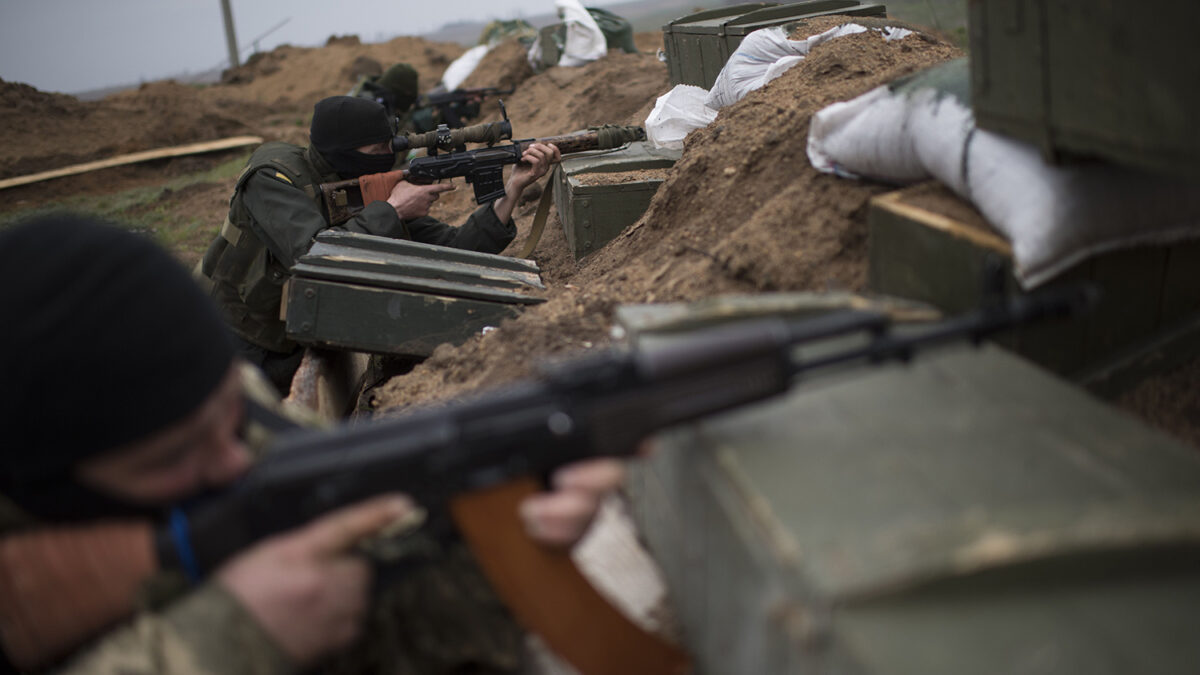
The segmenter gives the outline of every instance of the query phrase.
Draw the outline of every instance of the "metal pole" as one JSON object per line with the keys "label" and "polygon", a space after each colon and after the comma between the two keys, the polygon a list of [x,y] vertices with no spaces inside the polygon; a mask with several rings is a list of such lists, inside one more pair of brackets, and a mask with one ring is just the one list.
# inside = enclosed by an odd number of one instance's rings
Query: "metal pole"
{"label": "metal pole", "polygon": [[240,65],[237,44],[230,2],[230,0],[221,0],[221,4],[224,22],[227,45],[229,56],[230,67],[235,68]]}

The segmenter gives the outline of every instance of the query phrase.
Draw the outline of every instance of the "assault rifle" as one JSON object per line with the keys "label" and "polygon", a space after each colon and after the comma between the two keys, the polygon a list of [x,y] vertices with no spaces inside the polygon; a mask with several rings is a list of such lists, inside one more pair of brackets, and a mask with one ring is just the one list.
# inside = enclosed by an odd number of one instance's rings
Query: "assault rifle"
{"label": "assault rifle", "polygon": [[[393,151],[400,152],[415,147],[425,147],[430,154],[410,161],[407,169],[363,176],[359,178],[320,185],[331,225],[338,225],[350,219],[372,201],[386,200],[392,189],[401,180],[424,184],[462,176],[474,187],[475,202],[485,204],[504,196],[504,166],[518,163],[525,149],[533,143],[556,145],[562,154],[616,148],[629,142],[646,139],[644,128],[636,126],[603,126],[564,135],[514,141],[505,145],[492,145],[501,138],[511,138],[511,125],[506,130],[500,126],[510,124],[506,121],[457,130],[443,126],[434,132],[397,136],[392,143]],[[489,142],[488,147],[470,150],[465,149],[466,142]],[[490,140],[477,141],[473,138],[486,135]],[[437,151],[453,148],[443,155]]]}
{"label": "assault rifle", "polygon": [[463,127],[466,119],[479,115],[479,105],[486,97],[506,95],[514,92],[514,88],[502,89],[495,87],[481,87],[479,88],[458,88],[451,91],[433,92],[419,96],[416,104],[416,108],[435,108],[440,114],[440,122],[451,128]]}
{"label": "assault rifle", "polygon": [[[159,567],[184,570],[194,579],[204,578],[231,556],[269,535],[295,528],[332,509],[384,492],[405,491],[429,511],[432,531],[457,530],[471,546],[487,577],[518,619],[584,673],[677,673],[686,668],[686,655],[637,628],[602,598],[574,568],[567,554],[535,545],[524,533],[517,511],[520,500],[540,487],[536,479],[562,465],[593,456],[631,456],[642,439],[662,429],[781,395],[798,379],[856,365],[908,360],[922,349],[950,342],[976,342],[1012,327],[1080,311],[1095,301],[1090,288],[1043,290],[1023,297],[991,300],[973,312],[931,323],[895,326],[887,313],[849,309],[807,320],[756,319],[693,332],[671,345],[612,351],[545,369],[541,376],[455,404],[321,432],[296,432],[279,437],[276,448],[230,489],[175,512],[169,524],[152,537],[146,524],[120,523],[11,535],[0,541],[0,562],[22,571],[22,584],[6,583],[13,575],[0,575],[0,597],[4,602],[4,647],[13,663],[42,666],[85,638],[133,613],[134,590]],[[70,605],[46,606],[46,588]],[[794,358],[800,347],[813,358]]]}
{"label": "assault rifle", "polygon": [[[876,311],[846,310],[802,321],[775,319],[748,320],[696,332],[669,346],[611,351],[543,370],[540,377],[444,407],[434,407],[393,419],[287,436],[232,489],[212,500],[177,513],[174,527],[160,538],[160,559],[186,569],[194,579],[209,574],[228,558],[264,537],[297,527],[328,511],[383,492],[406,492],[433,514],[452,514],[457,529],[473,547],[484,571],[515,616],[571,661],[578,638],[601,620],[599,610],[577,607],[579,626],[560,619],[545,621],[552,612],[539,603],[553,602],[552,579],[558,570],[537,565],[549,555],[520,534],[516,503],[539,486],[529,478],[544,476],[566,464],[594,457],[634,456],[641,441],[659,430],[780,395],[797,380],[819,372],[853,364],[907,361],[924,347],[959,341],[975,342],[1011,327],[1077,311],[1091,302],[1090,289],[1069,288],[998,301],[967,314],[897,331],[890,316]],[[639,652],[653,664],[626,662],[622,648],[579,657],[573,663],[585,672],[678,672],[682,657],[664,646]],[[827,343],[810,361],[792,358],[797,346]],[[484,543],[528,543],[510,559]],[[510,492],[514,480],[523,486]]]}

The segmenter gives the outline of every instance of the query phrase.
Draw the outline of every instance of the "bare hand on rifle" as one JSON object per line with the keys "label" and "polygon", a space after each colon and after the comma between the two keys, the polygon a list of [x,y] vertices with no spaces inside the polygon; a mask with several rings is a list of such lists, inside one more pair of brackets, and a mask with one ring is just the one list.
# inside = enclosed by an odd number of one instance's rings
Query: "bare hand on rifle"
{"label": "bare hand on rifle", "polygon": [[543,544],[561,547],[570,547],[579,541],[586,533],[604,498],[620,486],[625,476],[624,464],[618,460],[606,458],[570,464],[555,472],[551,479],[553,490],[526,498],[521,504],[520,511],[527,533]]}
{"label": "bare hand on rifle", "polygon": [[456,189],[454,185],[446,183],[438,183],[427,185],[419,185],[405,181],[400,181],[393,188],[387,200],[401,220],[411,220],[422,217],[427,216],[433,203],[439,199],[441,193]]}
{"label": "bare hand on rifle", "polygon": [[560,161],[561,153],[554,144],[532,143],[522,154],[521,162],[515,165],[505,185],[505,196],[493,203],[493,207],[497,216],[501,222],[507,223],[511,218],[514,207],[518,202],[525,188],[547,173],[551,165]]}
{"label": "bare hand on rifle", "polygon": [[[366,560],[355,552],[358,543],[412,513],[412,501],[395,494],[372,498],[330,513],[302,527],[265,540],[229,561],[216,573],[217,582],[240,601],[296,665],[306,666],[331,651],[347,646],[361,635],[372,571]],[[521,505],[521,514],[527,533],[542,544],[569,548],[585,534],[605,496],[617,489],[624,478],[624,464],[617,459],[605,458],[569,464],[552,475],[552,491],[527,498]]]}

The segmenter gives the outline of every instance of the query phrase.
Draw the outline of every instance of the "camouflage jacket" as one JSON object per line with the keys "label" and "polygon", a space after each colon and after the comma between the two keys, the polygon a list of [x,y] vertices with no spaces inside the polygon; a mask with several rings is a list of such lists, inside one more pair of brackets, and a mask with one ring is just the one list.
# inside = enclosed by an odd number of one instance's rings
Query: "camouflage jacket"
{"label": "camouflage jacket", "polygon": [[[400,675],[421,675],[441,673],[514,673],[522,667],[524,635],[480,573],[469,551],[460,543],[445,544],[419,535],[409,538],[399,572],[379,580],[364,637],[355,648],[334,656],[315,671],[334,675],[385,672]],[[69,675],[269,675],[292,672],[296,669],[245,609],[219,585],[209,582],[190,588],[179,575],[163,573],[146,583],[138,601],[142,609],[129,621],[85,645],[54,672]],[[316,424],[316,418],[281,403],[260,372],[248,366],[243,369],[243,388],[247,396],[302,425]],[[0,495],[0,534],[31,525],[30,519]],[[250,423],[244,433],[253,450],[261,453],[270,438],[270,431]]]}

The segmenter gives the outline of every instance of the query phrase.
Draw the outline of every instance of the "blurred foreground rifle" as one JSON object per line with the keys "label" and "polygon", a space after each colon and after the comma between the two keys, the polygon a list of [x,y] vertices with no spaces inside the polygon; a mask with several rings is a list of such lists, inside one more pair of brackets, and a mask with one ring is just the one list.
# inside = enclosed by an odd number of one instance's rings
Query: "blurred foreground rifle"
{"label": "blurred foreground rifle", "polygon": [[502,89],[495,87],[480,87],[478,88],[459,88],[451,91],[433,92],[419,96],[415,108],[432,108],[437,110],[441,122],[452,128],[464,127],[465,120],[479,115],[479,105],[486,97],[513,94],[514,88]]}
{"label": "blurred foreground rifle", "polygon": [[[562,154],[617,148],[629,142],[646,139],[644,128],[637,126],[617,126],[607,125],[569,134],[536,139],[525,139],[502,145],[494,145],[497,141],[511,138],[511,125],[505,121],[452,130],[444,126],[433,132],[401,135],[393,138],[393,152],[404,152],[413,148],[425,148],[430,154],[410,161],[407,169],[363,176],[359,178],[320,185],[331,225],[338,225],[350,219],[372,201],[385,200],[398,182],[405,180],[419,184],[428,184],[444,179],[463,177],[474,187],[475,201],[480,204],[488,203],[504,196],[504,166],[519,163],[523,151],[533,143],[556,145]],[[470,150],[465,149],[465,143],[487,143],[488,147]]]}
{"label": "blurred foreground rifle", "polygon": [[[1012,327],[1078,312],[1095,302],[1090,288],[1072,287],[992,300],[973,312],[935,322],[894,327],[891,315],[868,310],[845,310],[806,320],[756,319],[695,331],[665,345],[607,352],[545,369],[540,377],[454,404],[421,410],[397,418],[282,435],[271,452],[231,489],[174,512],[168,526],[154,534],[149,526],[93,526],[90,537],[105,527],[107,546],[87,545],[87,555],[69,556],[62,547],[35,543],[1,555],[0,583],[1,638],[12,661],[30,664],[44,644],[31,644],[31,636],[63,634],[86,623],[94,633],[98,616],[113,622],[133,612],[132,594],[108,590],[134,588],[158,566],[185,571],[194,580],[204,579],[229,558],[267,536],[295,528],[328,511],[388,491],[406,492],[427,509],[430,532],[463,535],[490,582],[520,622],[583,673],[682,673],[688,658],[674,647],[642,631],[604,600],[575,569],[567,553],[539,546],[526,536],[517,512],[520,501],[540,488],[540,479],[564,464],[595,457],[634,456],[641,441],[659,430],[781,395],[800,379],[820,372],[891,361],[907,361],[923,348],[963,341],[975,343]],[[21,594],[27,588],[52,589],[71,609],[55,613]],[[56,549],[55,564],[38,563],[37,551]],[[799,347],[817,347],[809,359],[795,357]],[[16,568],[23,573],[21,585],[6,583]],[[88,562],[83,570],[63,563],[76,559]]]}

